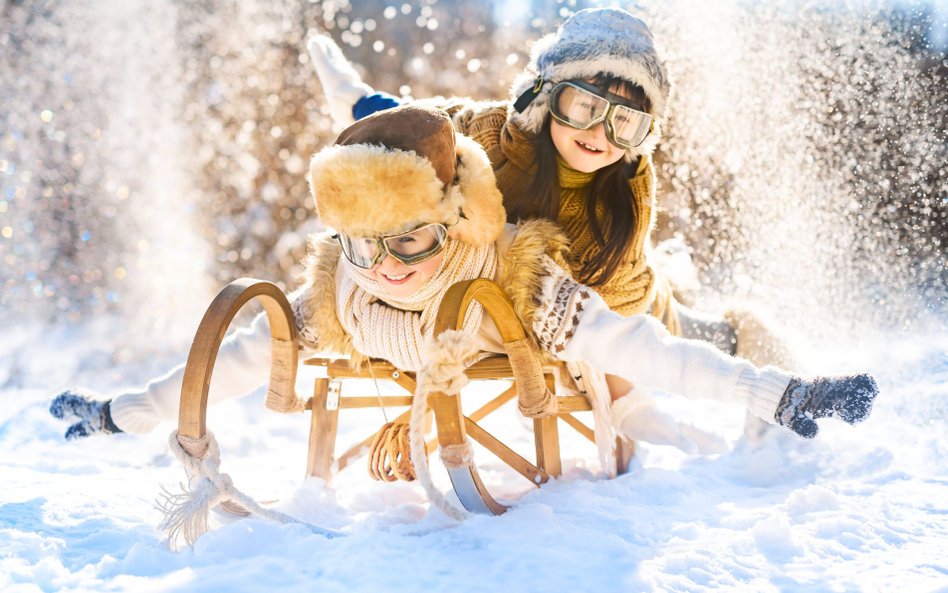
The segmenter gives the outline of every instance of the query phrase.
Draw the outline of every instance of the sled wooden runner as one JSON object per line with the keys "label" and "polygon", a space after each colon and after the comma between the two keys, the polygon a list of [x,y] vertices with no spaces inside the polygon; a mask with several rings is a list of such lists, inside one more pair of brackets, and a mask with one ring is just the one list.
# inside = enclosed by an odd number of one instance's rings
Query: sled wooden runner
{"label": "sled wooden runner", "polygon": [[298,365],[297,333],[293,314],[286,296],[274,283],[248,278],[241,278],[227,285],[212,302],[202,319],[189,353],[184,373],[179,411],[179,435],[193,439],[202,439],[207,433],[206,418],[208,394],[215,361],[225,334],[233,319],[246,303],[256,299],[264,306],[271,332],[271,367],[266,404],[268,408],[282,412],[301,411],[304,407],[294,391]]}
{"label": "sled wooden runner", "polygon": [[[302,400],[295,394],[298,348],[294,315],[285,294],[274,284],[245,277],[226,286],[212,302],[200,324],[186,364],[179,411],[179,441],[192,457],[201,457],[206,449],[208,392],[215,361],[224,336],[236,313],[252,299],[262,303],[271,328],[271,368],[266,407],[285,413],[311,411],[307,474],[329,480],[366,452],[374,433],[335,456],[340,410],[386,407],[410,407],[416,387],[416,376],[383,361],[371,360],[358,369],[350,368],[347,360],[312,358],[304,364],[325,368],[325,377],[316,378],[312,397]],[[539,355],[533,350],[509,299],[496,283],[481,279],[456,284],[445,294],[436,321],[436,332],[461,328],[470,303],[478,301],[497,326],[509,355],[485,358],[465,371],[470,380],[503,380],[513,382],[472,412],[464,415],[461,395],[429,394],[428,404],[434,418],[437,437],[426,444],[429,453],[440,446],[464,444],[468,436],[533,485],[538,486],[561,473],[558,419],[594,443],[594,431],[572,415],[576,412],[589,412],[592,408],[584,396],[556,395],[554,410],[533,418],[535,458],[529,461],[481,426],[481,421],[517,397],[523,407],[525,394],[535,397],[556,392],[556,365],[541,365]],[[496,500],[481,480],[475,463],[447,470],[461,504],[472,513],[502,514],[507,508]],[[401,396],[380,396],[376,393],[343,395],[343,381],[352,378],[391,380],[407,393]],[[626,467],[631,450],[623,445],[617,454],[620,472]],[[408,423],[408,409],[394,420]]]}

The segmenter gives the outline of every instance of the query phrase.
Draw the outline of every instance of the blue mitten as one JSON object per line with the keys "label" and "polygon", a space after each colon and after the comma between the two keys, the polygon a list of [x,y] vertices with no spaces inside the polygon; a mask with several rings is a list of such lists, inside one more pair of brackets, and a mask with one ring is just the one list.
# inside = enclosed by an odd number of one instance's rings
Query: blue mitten
{"label": "blue mitten", "polygon": [[72,388],[61,393],[54,398],[50,406],[50,414],[60,420],[79,420],[68,428],[64,436],[68,440],[84,438],[98,432],[109,434],[124,432],[112,421],[110,410],[110,400],[104,401],[95,398],[95,394],[87,391]]}

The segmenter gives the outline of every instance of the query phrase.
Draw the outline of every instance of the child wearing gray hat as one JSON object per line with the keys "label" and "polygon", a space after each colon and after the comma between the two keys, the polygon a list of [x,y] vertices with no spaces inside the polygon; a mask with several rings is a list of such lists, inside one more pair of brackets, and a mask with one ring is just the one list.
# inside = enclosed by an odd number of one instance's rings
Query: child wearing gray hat
{"label": "child wearing gray hat", "polygon": [[[457,129],[480,143],[487,152],[503,197],[509,223],[540,217],[556,221],[571,242],[569,269],[576,279],[594,288],[612,310],[624,316],[647,312],[662,321],[673,335],[708,341],[720,349],[763,365],[796,366],[789,349],[758,315],[746,308],[732,307],[719,316],[688,309],[673,297],[671,284],[653,264],[648,245],[656,208],[656,183],[652,154],[658,143],[672,85],[647,23],[620,8],[583,9],[567,19],[556,32],[542,37],[532,46],[530,62],[512,84],[510,101],[479,102],[461,98],[430,100],[450,113]],[[377,92],[363,82],[330,37],[316,35],[307,46],[334,120],[340,125],[399,103],[400,99]],[[610,375],[607,379],[617,408],[640,409],[640,402],[623,396],[632,392],[630,384]],[[750,433],[761,428],[749,418]]]}

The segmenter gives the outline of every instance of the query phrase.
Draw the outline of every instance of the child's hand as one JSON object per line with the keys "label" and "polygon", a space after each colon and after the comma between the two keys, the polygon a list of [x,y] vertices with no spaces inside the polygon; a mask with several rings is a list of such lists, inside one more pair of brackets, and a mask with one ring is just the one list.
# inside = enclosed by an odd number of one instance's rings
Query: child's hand
{"label": "child's hand", "polygon": [[50,406],[50,414],[58,419],[65,420],[79,419],[66,430],[65,437],[68,441],[87,437],[97,432],[108,434],[123,432],[112,422],[109,406],[111,401],[103,401],[97,398],[95,394],[86,390],[72,389],[61,393],[54,398]]}
{"label": "child's hand", "polygon": [[817,419],[827,417],[837,417],[850,424],[854,424],[867,418],[871,411],[874,400],[878,393],[877,384],[871,376],[864,374],[844,377],[820,377],[810,380],[793,377],[779,403],[774,417],[777,423],[787,427],[805,438],[814,438],[818,432]]}

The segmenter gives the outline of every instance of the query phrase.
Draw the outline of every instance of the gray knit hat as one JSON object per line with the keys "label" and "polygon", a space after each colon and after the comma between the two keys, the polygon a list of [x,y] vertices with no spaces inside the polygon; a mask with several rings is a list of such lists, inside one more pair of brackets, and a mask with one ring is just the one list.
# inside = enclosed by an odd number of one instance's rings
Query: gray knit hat
{"label": "gray knit hat", "polygon": [[[537,133],[541,129],[549,110],[549,94],[553,86],[561,81],[590,77],[603,73],[630,81],[643,88],[651,104],[651,113],[657,120],[663,116],[670,89],[670,83],[663,63],[656,52],[651,33],[645,22],[623,10],[611,8],[583,9],[566,20],[557,32],[540,38],[532,47],[530,64],[515,80],[511,88],[512,98],[523,108],[512,116],[513,121],[526,131]],[[522,106],[533,94],[528,106]]]}

